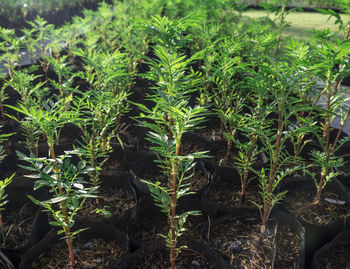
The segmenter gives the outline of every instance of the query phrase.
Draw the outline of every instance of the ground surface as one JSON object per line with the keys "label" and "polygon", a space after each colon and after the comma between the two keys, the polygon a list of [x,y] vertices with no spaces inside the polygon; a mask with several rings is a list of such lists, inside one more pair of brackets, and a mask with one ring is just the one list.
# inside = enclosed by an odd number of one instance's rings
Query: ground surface
{"label": "ground surface", "polygon": [[[335,22],[334,18],[328,19],[329,16],[325,15],[315,12],[295,12],[287,14],[286,21],[291,25],[285,29],[283,35],[284,38],[292,37],[295,39],[302,39],[306,40],[310,39],[311,35],[309,31],[313,29],[320,30],[329,28],[333,32],[338,31],[338,25],[333,24]],[[267,15],[266,11],[260,10],[250,10],[242,14],[244,16],[254,18],[262,17]],[[273,13],[268,16],[272,19],[277,18]],[[343,14],[342,19],[344,20],[349,19]],[[343,34],[338,34],[339,38],[341,38]]]}

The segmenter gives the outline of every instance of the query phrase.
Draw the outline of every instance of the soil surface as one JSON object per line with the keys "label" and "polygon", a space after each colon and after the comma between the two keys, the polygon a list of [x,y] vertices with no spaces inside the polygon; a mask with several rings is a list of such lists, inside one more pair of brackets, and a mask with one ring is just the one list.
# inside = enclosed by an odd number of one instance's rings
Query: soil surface
{"label": "soil surface", "polygon": [[311,184],[306,184],[301,187],[297,189],[290,189],[287,194],[285,199],[283,202],[283,206],[296,217],[306,222],[319,225],[325,225],[335,220],[343,218],[350,214],[350,205],[347,203],[343,204],[336,204],[330,203],[325,199],[331,199],[337,201],[342,201],[341,197],[334,193],[329,191],[323,190],[320,203],[316,205],[313,203],[316,192],[315,186]]}
{"label": "soil surface", "polygon": [[232,178],[232,182],[225,180],[221,180],[219,179],[211,184],[208,191],[207,196],[208,200],[215,201],[219,205],[229,208],[230,207],[241,205],[242,206],[254,206],[252,202],[253,201],[256,203],[261,204],[262,200],[260,196],[258,191],[259,191],[257,182],[253,181],[247,186],[244,197],[241,198],[241,191],[240,180],[236,178]]}
{"label": "soil surface", "polygon": [[[176,264],[177,268],[186,269],[209,269],[216,268],[214,263],[209,261],[206,257],[199,253],[185,247],[176,258]],[[164,249],[161,250],[154,253],[149,254],[134,262],[129,268],[132,269],[159,269],[170,268],[169,257],[170,253]]]}
{"label": "soil surface", "polygon": [[100,187],[100,193],[96,194],[100,197],[96,199],[88,199],[86,200],[82,209],[79,213],[79,215],[87,216],[91,216],[102,215],[96,212],[97,209],[104,209],[108,211],[113,215],[117,215],[122,216],[125,211],[135,206],[136,202],[130,191],[125,189],[121,189],[116,187]]}
{"label": "soil surface", "polygon": [[[152,240],[160,238],[160,234],[167,235],[170,228],[166,217],[164,213],[158,214],[154,214],[152,211],[151,216],[144,216],[138,220],[135,226],[131,227],[129,233],[130,238],[138,242],[143,243],[148,242]],[[185,230],[182,236],[192,239],[200,239],[202,227],[208,219],[202,215],[190,215],[187,219],[184,225]]]}
{"label": "soil surface", "polygon": [[209,235],[209,243],[214,249],[227,256],[234,268],[250,269],[263,268],[271,268],[272,264],[277,268],[296,268],[297,258],[301,249],[301,240],[299,236],[291,232],[290,228],[281,225],[275,221],[270,221],[266,230],[265,235],[259,244],[260,228],[258,216],[254,217],[247,217],[243,218],[238,216],[231,216],[224,221],[211,227]]}
{"label": "soil surface", "polygon": [[20,217],[20,215],[16,212],[12,212],[8,215],[3,216],[4,226],[2,231],[0,231],[2,235],[0,241],[2,247],[10,249],[22,247],[26,243],[28,242],[29,237],[32,227],[33,220],[35,215],[28,216],[24,218]]}
{"label": "soil surface", "polygon": [[[107,267],[111,261],[126,252],[121,248],[113,241],[108,243],[100,239],[94,239],[90,240],[82,239],[77,238],[73,243],[75,254],[76,252],[76,259],[77,265],[73,268],[82,269],[91,268],[98,269],[102,269]],[[51,248],[48,253],[42,254],[34,264],[32,268],[43,269],[58,269],[69,268],[69,261],[67,249],[65,240],[61,240]]]}
{"label": "soil surface", "polygon": [[350,262],[349,258],[350,248],[350,244],[346,244],[348,245],[343,245],[330,249],[327,253],[323,258],[321,264],[321,268],[326,269],[335,269],[333,268],[342,269],[350,269]]}

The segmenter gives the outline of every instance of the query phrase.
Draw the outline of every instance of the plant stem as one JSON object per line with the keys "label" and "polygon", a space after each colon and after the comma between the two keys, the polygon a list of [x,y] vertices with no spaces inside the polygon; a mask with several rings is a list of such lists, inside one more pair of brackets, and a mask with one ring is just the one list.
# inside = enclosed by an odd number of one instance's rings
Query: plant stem
{"label": "plant stem", "polygon": [[[169,129],[169,132],[168,139],[171,140],[173,139],[173,134]],[[173,120],[171,116],[169,118],[169,126],[173,126]]]}
{"label": "plant stem", "polygon": [[46,60],[45,59],[45,51],[44,38],[42,35],[41,42],[41,47],[42,61],[42,65],[45,76],[45,79],[46,87],[48,87],[48,65]]}
{"label": "plant stem", "polygon": [[133,54],[134,53],[130,52],[129,57],[130,62],[129,65],[129,81],[130,79],[129,84],[129,89],[132,90],[133,86],[133,71],[134,73],[133,60],[134,62]]}
{"label": "plant stem", "polygon": [[[327,76],[327,80],[325,89],[327,94],[326,107],[326,114],[323,132],[322,138],[322,142],[324,146],[325,154],[326,154],[325,165],[327,166],[331,153],[331,149],[329,143],[331,116],[330,118],[331,101],[330,103],[331,95],[331,71],[329,68]],[[327,176],[327,168],[323,166],[321,171],[321,175],[320,180],[317,187],[317,192],[313,203],[316,204],[314,205],[319,204],[321,198],[321,194],[326,176]]]}
{"label": "plant stem", "polygon": [[[339,139],[343,128],[349,116],[350,112],[350,107],[340,125],[340,127],[337,133],[335,140],[334,140],[332,145],[327,148],[326,149],[326,156],[325,163],[328,164],[330,156],[332,155],[335,149],[337,143]],[[317,187],[317,192],[314,200],[314,204],[319,204],[321,198],[321,194],[326,176],[327,176],[327,169],[326,167],[322,167],[320,181]]]}
{"label": "plant stem", "polygon": [[345,116],[341,122],[340,126],[335,139],[333,142],[332,146],[330,148],[330,152],[333,153],[336,147],[336,145],[339,139],[342,132],[344,126],[347,121],[348,118],[350,114],[350,108],[349,108]]}
{"label": "plant stem", "polygon": [[275,49],[275,54],[274,52],[275,57],[277,56],[279,48],[281,36],[282,35],[283,25],[285,17],[285,5],[283,2],[282,7],[281,16],[279,28],[277,40],[275,41],[277,41]]}
{"label": "plant stem", "polygon": [[13,65],[11,61],[9,59],[8,64],[8,68],[9,74],[11,79],[13,79],[14,75],[13,69]]}
{"label": "plant stem", "polygon": [[330,150],[329,149],[329,142],[330,124],[330,114],[329,110],[331,109],[330,98],[331,100],[330,83],[330,70],[328,70],[328,73],[326,87],[327,97],[326,102],[326,106],[327,112],[326,110],[326,115],[323,133],[322,138],[322,140],[324,143],[326,151]]}
{"label": "plant stem", "polygon": [[[72,240],[69,224],[70,224],[70,221],[68,217],[67,207],[64,201],[59,202],[64,218],[65,225],[63,227],[66,237],[66,241],[68,249],[69,256],[70,262],[70,266],[73,268],[75,265],[75,258],[73,249]],[[55,160],[55,155],[54,144],[51,142],[49,142],[49,146],[50,158],[51,158]],[[59,181],[61,181],[60,175],[60,171],[58,168],[54,168],[54,172],[56,173],[58,182]],[[58,188],[60,196],[61,195],[63,194],[63,190],[61,186],[59,184]]]}
{"label": "plant stem", "polygon": [[348,40],[350,36],[350,23],[347,28],[347,32],[345,38],[345,40]]}
{"label": "plant stem", "polygon": [[0,101],[0,110],[1,118],[4,122],[5,118],[5,114],[4,110],[3,103],[4,102]]}
{"label": "plant stem", "polygon": [[295,151],[295,157],[298,157],[299,156],[301,152],[301,148],[304,137],[304,135],[300,135],[299,137],[298,135],[297,146],[297,147]]}
{"label": "plant stem", "polygon": [[[269,197],[273,190],[273,184],[276,176],[277,170],[279,153],[280,149],[280,145],[282,137],[283,125],[282,118],[283,114],[281,104],[279,105],[278,122],[277,132],[276,143],[275,148],[272,156],[273,160],[272,161],[272,165],[269,177],[269,182],[268,189],[266,195]],[[270,200],[266,202],[264,198],[264,206],[262,218],[262,224],[261,228],[260,241],[263,237],[266,229],[266,225],[269,215],[272,206]]]}
{"label": "plant stem", "polygon": [[90,159],[91,165],[93,169],[91,179],[93,185],[96,186],[97,186],[99,180],[98,179],[96,168],[96,164],[95,149],[94,145],[96,145],[91,141],[89,141],[90,147],[89,146],[90,152]]}
{"label": "plant stem", "polygon": [[28,138],[30,143],[31,151],[37,158],[38,156],[38,150],[36,146],[35,147],[35,143],[33,131],[31,127],[29,127],[28,130]]}
{"label": "plant stem", "polygon": [[[229,158],[232,146],[232,141],[229,137],[227,140],[227,147],[226,154],[224,160],[224,162],[226,165]],[[231,135],[232,133],[232,127],[230,125],[229,130]]]}
{"label": "plant stem", "polygon": [[[177,198],[176,200],[177,192],[177,160],[175,160],[172,166],[172,189],[173,187],[172,193],[171,212],[171,216],[170,221],[171,221],[170,225],[171,231],[171,239],[170,246],[171,250],[170,257],[171,265],[171,269],[175,269],[176,268],[175,264],[176,254],[176,243],[177,245],[176,238],[176,206]],[[176,142],[176,149],[175,154],[176,158],[179,154],[180,144],[177,140]]]}
{"label": "plant stem", "polygon": [[[320,181],[317,187],[317,191],[316,195],[314,199],[314,203],[315,205],[319,204],[321,198],[321,194],[323,187],[324,183],[327,173],[327,169],[324,167],[322,167]],[[326,160],[327,162],[329,161],[327,160]],[[327,156],[328,158],[328,153]]]}
{"label": "plant stem", "polygon": [[[245,195],[245,189],[246,189],[249,172],[248,166],[246,166],[244,167],[244,171],[243,178],[241,184],[240,200],[240,204],[242,202],[243,198]],[[255,147],[257,140],[257,135],[255,134],[253,134],[251,140],[251,145],[247,154],[247,163],[248,165],[252,162],[251,161]]]}

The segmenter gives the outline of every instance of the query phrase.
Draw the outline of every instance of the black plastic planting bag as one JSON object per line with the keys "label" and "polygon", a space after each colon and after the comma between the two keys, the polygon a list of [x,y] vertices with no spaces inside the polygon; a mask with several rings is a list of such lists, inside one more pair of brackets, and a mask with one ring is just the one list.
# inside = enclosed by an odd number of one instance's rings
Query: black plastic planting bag
{"label": "black plastic planting bag", "polygon": [[[255,221],[258,226],[260,223],[259,213],[257,208],[247,207],[236,207],[217,218],[213,218],[204,225],[202,231],[202,237],[204,241],[209,245],[209,240],[215,240],[210,233],[213,228],[214,227],[228,221],[233,217],[238,220],[247,218]],[[274,209],[269,217],[277,221],[281,224],[289,227],[292,232],[300,237],[300,250],[299,254],[296,258],[296,268],[301,269],[305,268],[305,230],[302,224],[297,220],[288,214],[280,210]],[[226,255],[222,254],[217,250],[214,251],[221,255],[228,263],[231,258]],[[237,251],[240,252],[240,247],[234,247],[233,252]],[[235,268],[232,264],[230,268]],[[226,239],[230,241],[232,239],[228,238]],[[234,243],[233,241],[228,243]],[[231,225],[235,225],[234,223]]]}
{"label": "black plastic planting bag", "polygon": [[[107,242],[114,241],[120,246],[127,251],[129,251],[129,240],[128,236],[124,233],[115,228],[113,225],[104,223],[96,220],[96,218],[83,217],[77,218],[73,230],[84,229],[79,235],[87,239],[91,239],[98,238],[102,239]],[[57,235],[57,229],[52,228],[40,242],[39,242],[23,254],[19,267],[21,269],[29,269],[33,268],[33,262],[42,254],[46,252],[56,243],[60,240],[61,235]]]}
{"label": "black plastic planting bag", "polygon": [[[145,261],[145,257],[148,255],[153,254],[156,256],[162,251],[168,251],[166,248],[164,239],[158,239],[153,241],[145,243],[142,247],[134,252],[125,254],[117,260],[112,262],[108,269],[128,269],[137,263]],[[178,246],[186,246],[186,249],[193,251],[201,255],[205,256],[207,260],[211,261],[216,266],[213,268],[220,269],[228,269],[232,267],[219,255],[215,252],[206,244],[201,240],[194,240],[184,239],[180,238],[178,242]],[[199,268],[195,266],[198,264],[195,260],[191,263],[192,267],[185,267],[188,268]],[[157,266],[157,263],[152,265]],[[158,268],[160,268],[158,264]]]}
{"label": "black plastic planting bag", "polygon": [[[321,248],[315,252],[312,261],[310,268],[312,269],[345,268],[349,268],[350,264],[350,229],[346,229],[338,234],[332,241],[326,244]],[[336,256],[332,256],[331,253],[332,251],[336,253]]]}

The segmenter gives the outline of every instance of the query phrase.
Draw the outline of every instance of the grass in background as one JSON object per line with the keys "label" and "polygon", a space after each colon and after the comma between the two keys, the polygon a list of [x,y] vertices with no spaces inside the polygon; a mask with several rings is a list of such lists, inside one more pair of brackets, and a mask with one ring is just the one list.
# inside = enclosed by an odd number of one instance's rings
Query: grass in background
{"label": "grass in background", "polygon": [[[291,25],[284,29],[283,33],[283,37],[286,38],[292,37],[299,40],[310,40],[312,33],[307,32],[313,29],[320,30],[330,28],[332,32],[338,32],[338,25],[334,25],[334,18],[327,20],[329,16],[325,15],[315,12],[294,12],[287,14],[286,21]],[[252,18],[257,18],[266,16],[267,12],[260,10],[250,10],[243,13],[243,15]],[[272,20],[275,18],[274,14],[270,14],[269,16]],[[342,32],[337,35],[340,38],[342,38]]]}

